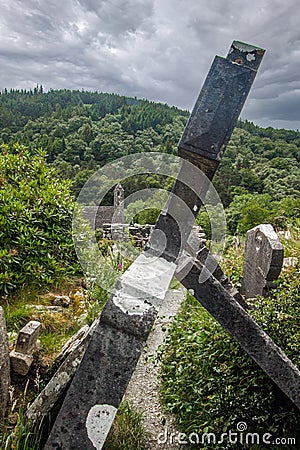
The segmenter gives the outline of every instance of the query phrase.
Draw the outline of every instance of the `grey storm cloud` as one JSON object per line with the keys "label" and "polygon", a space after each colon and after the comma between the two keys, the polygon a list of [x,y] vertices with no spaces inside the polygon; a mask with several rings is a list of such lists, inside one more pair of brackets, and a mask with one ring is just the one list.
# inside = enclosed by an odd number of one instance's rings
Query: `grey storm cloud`
{"label": "grey storm cloud", "polygon": [[191,109],[215,54],[225,56],[232,40],[236,39],[266,48],[267,52],[242,116],[260,125],[300,129],[300,9],[298,0],[254,0],[250,3],[236,0],[23,0],[0,0],[1,11],[0,24],[0,88],[31,88],[40,83],[46,89],[54,88],[87,89],[145,98],[184,108]]}

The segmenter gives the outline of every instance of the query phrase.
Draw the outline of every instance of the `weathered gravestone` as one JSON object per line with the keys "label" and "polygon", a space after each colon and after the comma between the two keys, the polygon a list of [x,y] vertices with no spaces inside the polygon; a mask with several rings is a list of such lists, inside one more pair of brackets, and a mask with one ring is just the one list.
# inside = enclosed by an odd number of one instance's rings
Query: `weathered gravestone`
{"label": "weathered gravestone", "polygon": [[243,279],[241,289],[241,293],[245,295],[246,299],[262,295],[267,295],[273,284],[273,281],[277,279],[280,273],[283,264],[284,250],[271,224],[262,224],[246,232]]}
{"label": "weathered gravestone", "polygon": [[4,416],[6,408],[9,395],[10,375],[10,367],[9,354],[8,339],[6,327],[6,323],[3,309],[0,305],[0,420]]}
{"label": "weathered gravestone", "polygon": [[33,353],[36,349],[37,341],[41,326],[41,323],[38,321],[30,321],[20,330],[15,348],[10,354],[10,358],[12,367],[14,371],[20,375],[25,376],[28,372],[33,361]]}
{"label": "weathered gravestone", "polygon": [[[46,445],[45,449],[101,449],[148,335],[176,268],[177,261],[185,247],[189,235],[214,173],[217,168],[251,86],[264,53],[261,49],[234,41],[226,60],[216,56],[179,145],[179,154],[184,160],[176,182],[164,210],[160,216],[151,237],[148,250],[141,254],[122,276],[107,302],[101,315],[99,325],[95,330],[86,352],[67,393],[66,397]],[[234,303],[244,312],[237,302],[233,299]]]}

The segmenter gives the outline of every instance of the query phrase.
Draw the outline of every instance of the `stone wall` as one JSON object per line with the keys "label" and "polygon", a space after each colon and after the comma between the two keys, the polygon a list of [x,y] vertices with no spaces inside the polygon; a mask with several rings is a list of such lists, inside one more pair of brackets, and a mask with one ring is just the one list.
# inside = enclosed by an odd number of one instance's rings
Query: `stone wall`
{"label": "stone wall", "polygon": [[[120,224],[116,224],[112,227],[111,223],[106,223],[102,225],[103,234],[103,238],[116,240],[115,239],[119,237],[125,239],[128,237],[128,233],[133,239],[137,247],[144,248],[148,242],[151,233],[155,226],[149,224],[141,225],[136,223],[132,225]],[[193,239],[197,241],[198,249],[199,247],[199,241],[204,242],[206,241],[205,233],[204,233],[202,228],[198,226],[194,226],[191,234],[190,239],[191,240]]]}

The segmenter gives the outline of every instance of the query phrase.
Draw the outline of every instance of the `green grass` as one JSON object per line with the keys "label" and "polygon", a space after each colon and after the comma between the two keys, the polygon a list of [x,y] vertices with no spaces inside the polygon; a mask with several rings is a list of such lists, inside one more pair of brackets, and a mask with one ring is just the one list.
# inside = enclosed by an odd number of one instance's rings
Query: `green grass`
{"label": "green grass", "polygon": [[19,409],[18,415],[17,422],[13,430],[5,429],[2,432],[0,436],[0,446],[1,450],[41,450],[40,442],[41,440],[41,429],[34,430],[36,431],[31,430],[29,426],[24,425],[23,416],[23,409]]}
{"label": "green grass", "polygon": [[[134,407],[128,403],[126,402],[121,404],[110,432],[106,444],[105,442],[104,450],[148,450],[145,441],[145,434],[141,424],[142,415],[136,411]],[[0,446],[1,450],[41,450],[40,444],[41,438],[41,430],[32,431],[28,426],[24,426],[22,409],[18,414],[18,418],[17,423],[13,430],[5,429],[0,436]]]}
{"label": "green grass", "polygon": [[142,414],[137,412],[133,406],[127,402],[123,402],[120,406],[103,450],[147,450],[148,448],[145,442],[145,434],[141,424]]}

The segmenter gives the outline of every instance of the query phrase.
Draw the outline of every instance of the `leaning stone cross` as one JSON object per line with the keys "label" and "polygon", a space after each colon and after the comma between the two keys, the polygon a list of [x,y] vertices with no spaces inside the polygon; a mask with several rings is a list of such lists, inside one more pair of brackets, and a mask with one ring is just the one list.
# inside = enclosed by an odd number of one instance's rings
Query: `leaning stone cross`
{"label": "leaning stone cross", "polygon": [[[179,144],[179,154],[183,159],[182,166],[166,205],[157,222],[148,247],[119,279],[103,310],[86,352],[69,388],[46,445],[45,449],[89,450],[102,448],[122,398],[172,278],[175,273],[187,288],[193,289],[195,297],[213,314],[232,335],[279,385],[278,380],[289,363],[286,357],[259,328],[242,307],[209,272],[204,283],[199,283],[199,277],[206,269],[197,258],[189,257],[185,259],[181,257],[192,227],[212,178],[217,168],[254,79],[264,53],[262,49],[235,41],[226,58],[215,58]],[[289,365],[289,372],[287,376],[299,381],[299,374],[293,365]],[[279,372],[272,377],[273,370],[270,361],[273,357],[280,363]],[[249,352],[247,342],[259,336],[258,345],[252,344]],[[295,386],[287,394],[295,397]],[[263,360],[271,347],[268,362]],[[245,329],[251,333],[247,339]],[[200,170],[205,175],[199,177]]]}

